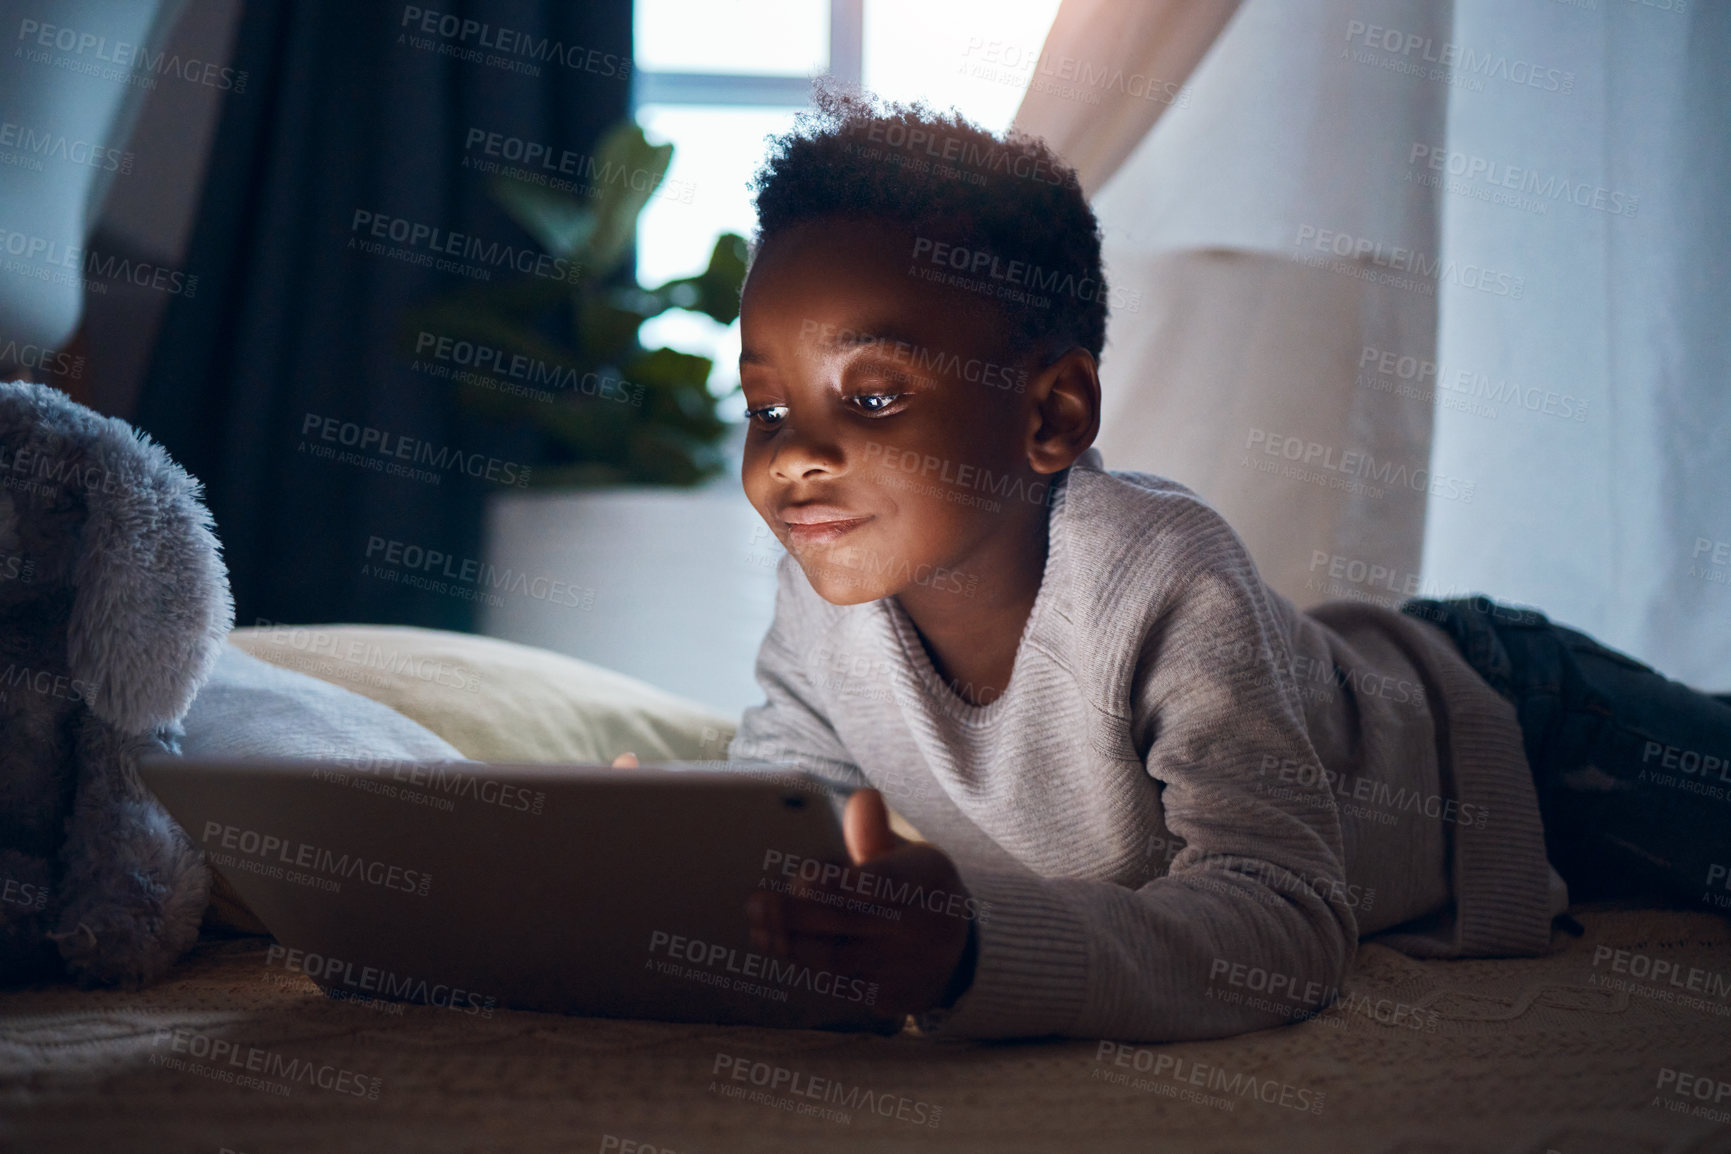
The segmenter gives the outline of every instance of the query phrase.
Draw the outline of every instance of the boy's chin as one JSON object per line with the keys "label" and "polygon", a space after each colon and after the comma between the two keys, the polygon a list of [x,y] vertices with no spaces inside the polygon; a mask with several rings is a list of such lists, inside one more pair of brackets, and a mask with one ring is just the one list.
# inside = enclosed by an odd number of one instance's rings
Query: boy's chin
{"label": "boy's chin", "polygon": [[832,566],[826,568],[821,561],[800,560],[801,567],[814,591],[827,602],[839,606],[860,604],[880,599],[890,594],[894,590],[881,588],[878,583],[867,581],[860,576]]}

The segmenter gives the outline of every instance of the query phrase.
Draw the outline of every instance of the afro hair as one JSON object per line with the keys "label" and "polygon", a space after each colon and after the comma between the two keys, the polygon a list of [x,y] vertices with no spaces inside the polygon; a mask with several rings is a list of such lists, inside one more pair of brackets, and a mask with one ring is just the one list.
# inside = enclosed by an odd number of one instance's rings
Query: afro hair
{"label": "afro hair", "polygon": [[1014,131],[998,137],[954,113],[939,114],[923,103],[886,103],[865,92],[819,83],[814,94],[815,109],[801,114],[791,132],[777,138],[752,184],[759,223],[753,249],[779,233],[810,221],[838,217],[860,218],[913,230],[917,247],[943,279],[987,296],[1009,325],[1010,345],[1019,353],[1035,348],[1056,355],[1079,345],[1099,360],[1104,344],[1107,307],[1099,225],[1074,173],[1040,139]]}

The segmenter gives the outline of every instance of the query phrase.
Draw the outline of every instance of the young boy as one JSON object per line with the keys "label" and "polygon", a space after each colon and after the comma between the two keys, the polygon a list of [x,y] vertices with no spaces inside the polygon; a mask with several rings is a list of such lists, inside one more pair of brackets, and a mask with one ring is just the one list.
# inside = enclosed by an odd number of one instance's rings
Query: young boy
{"label": "young boy", "polygon": [[[756,946],[788,959],[878,982],[880,1007],[918,1015],[924,1031],[974,1037],[1061,1035],[1159,1041],[1227,1036],[1313,1015],[1333,1000],[1362,936],[1426,957],[1541,954],[1569,898],[1562,879],[1606,893],[1603,864],[1636,866],[1673,897],[1698,898],[1712,864],[1727,862],[1724,799],[1636,781],[1658,765],[1649,748],[1731,756],[1731,711],[1536,615],[1483,601],[1409,604],[1407,613],[1347,602],[1301,612],[1263,584],[1243,545],[1217,513],[1181,485],[1146,474],[1105,472],[1096,439],[1106,307],[1097,224],[1071,173],[1038,141],[996,138],[958,119],[827,92],[816,115],[779,142],[756,183],[760,228],[742,300],[742,382],[751,424],[743,462],[746,494],[784,545],[775,616],[756,665],[767,702],[746,712],[729,756],[786,760],[852,788],[843,823],[856,874],[840,889],[879,896],[877,905],[757,892],[749,912]],[[929,841],[906,842],[888,828],[885,799]]]}

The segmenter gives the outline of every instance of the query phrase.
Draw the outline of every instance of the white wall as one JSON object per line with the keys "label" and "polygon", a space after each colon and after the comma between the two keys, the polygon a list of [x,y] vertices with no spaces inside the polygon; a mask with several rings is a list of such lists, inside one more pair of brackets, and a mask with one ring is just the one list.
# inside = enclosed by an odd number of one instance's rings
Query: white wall
{"label": "white wall", "polygon": [[[752,674],[757,650],[774,614],[775,567],[784,551],[743,494],[738,478],[730,475],[698,491],[640,487],[584,492],[523,492],[497,495],[489,505],[485,557],[497,569],[527,574],[530,589],[547,588],[548,596],[501,594],[502,606],[482,605],[477,628],[484,634],[550,649],[637,677],[658,687],[736,715],[763,699]],[[536,581],[543,577],[577,589],[575,598]],[[556,603],[559,599],[588,603],[589,608]]]}

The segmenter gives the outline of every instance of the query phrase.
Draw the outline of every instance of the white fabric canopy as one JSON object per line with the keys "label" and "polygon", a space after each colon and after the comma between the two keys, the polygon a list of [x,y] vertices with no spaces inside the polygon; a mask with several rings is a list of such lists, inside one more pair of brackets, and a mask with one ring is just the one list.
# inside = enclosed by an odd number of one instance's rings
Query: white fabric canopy
{"label": "white fabric canopy", "polygon": [[[1481,199],[1492,180],[1481,174],[1444,196],[1446,250],[1492,254],[1527,280],[1527,298],[1515,306],[1460,288],[1440,293],[1438,361],[1450,370],[1505,385],[1493,419],[1459,406],[1438,408],[1433,455],[1439,468],[1475,477],[1485,496],[1471,506],[1433,506],[1424,543],[1427,576],[1528,602],[1691,685],[1731,689],[1731,386],[1731,4],[1601,2],[1595,11],[1558,4],[1512,6],[1488,0],[1457,0],[1454,38],[1573,75],[1572,91],[1451,88],[1448,118],[1451,165],[1503,165],[1503,180],[1547,211]],[[1584,419],[1564,416],[1559,396],[1584,404]],[[1459,402],[1483,405],[1483,398],[1461,389]]]}
{"label": "white fabric canopy", "polygon": [[[1100,445],[1108,466],[1160,472],[1198,488],[1241,531],[1269,582],[1303,605],[1346,596],[1396,605],[1407,596],[1479,592],[1534,605],[1684,680],[1711,688],[1731,685],[1731,418],[1727,194],[1731,189],[1731,6],[1620,3],[1507,5],[1488,0],[1245,0],[1211,47],[1198,52],[1195,20],[1167,47],[1129,44],[1124,23],[1087,26],[1097,0],[1066,0],[1048,43],[1097,60],[1200,58],[1182,93],[1126,151],[1127,116],[1034,91],[1016,120],[1078,158],[1104,227],[1114,315],[1101,368],[1106,401]],[[1156,40],[1171,27],[1151,21],[1141,32]]]}

